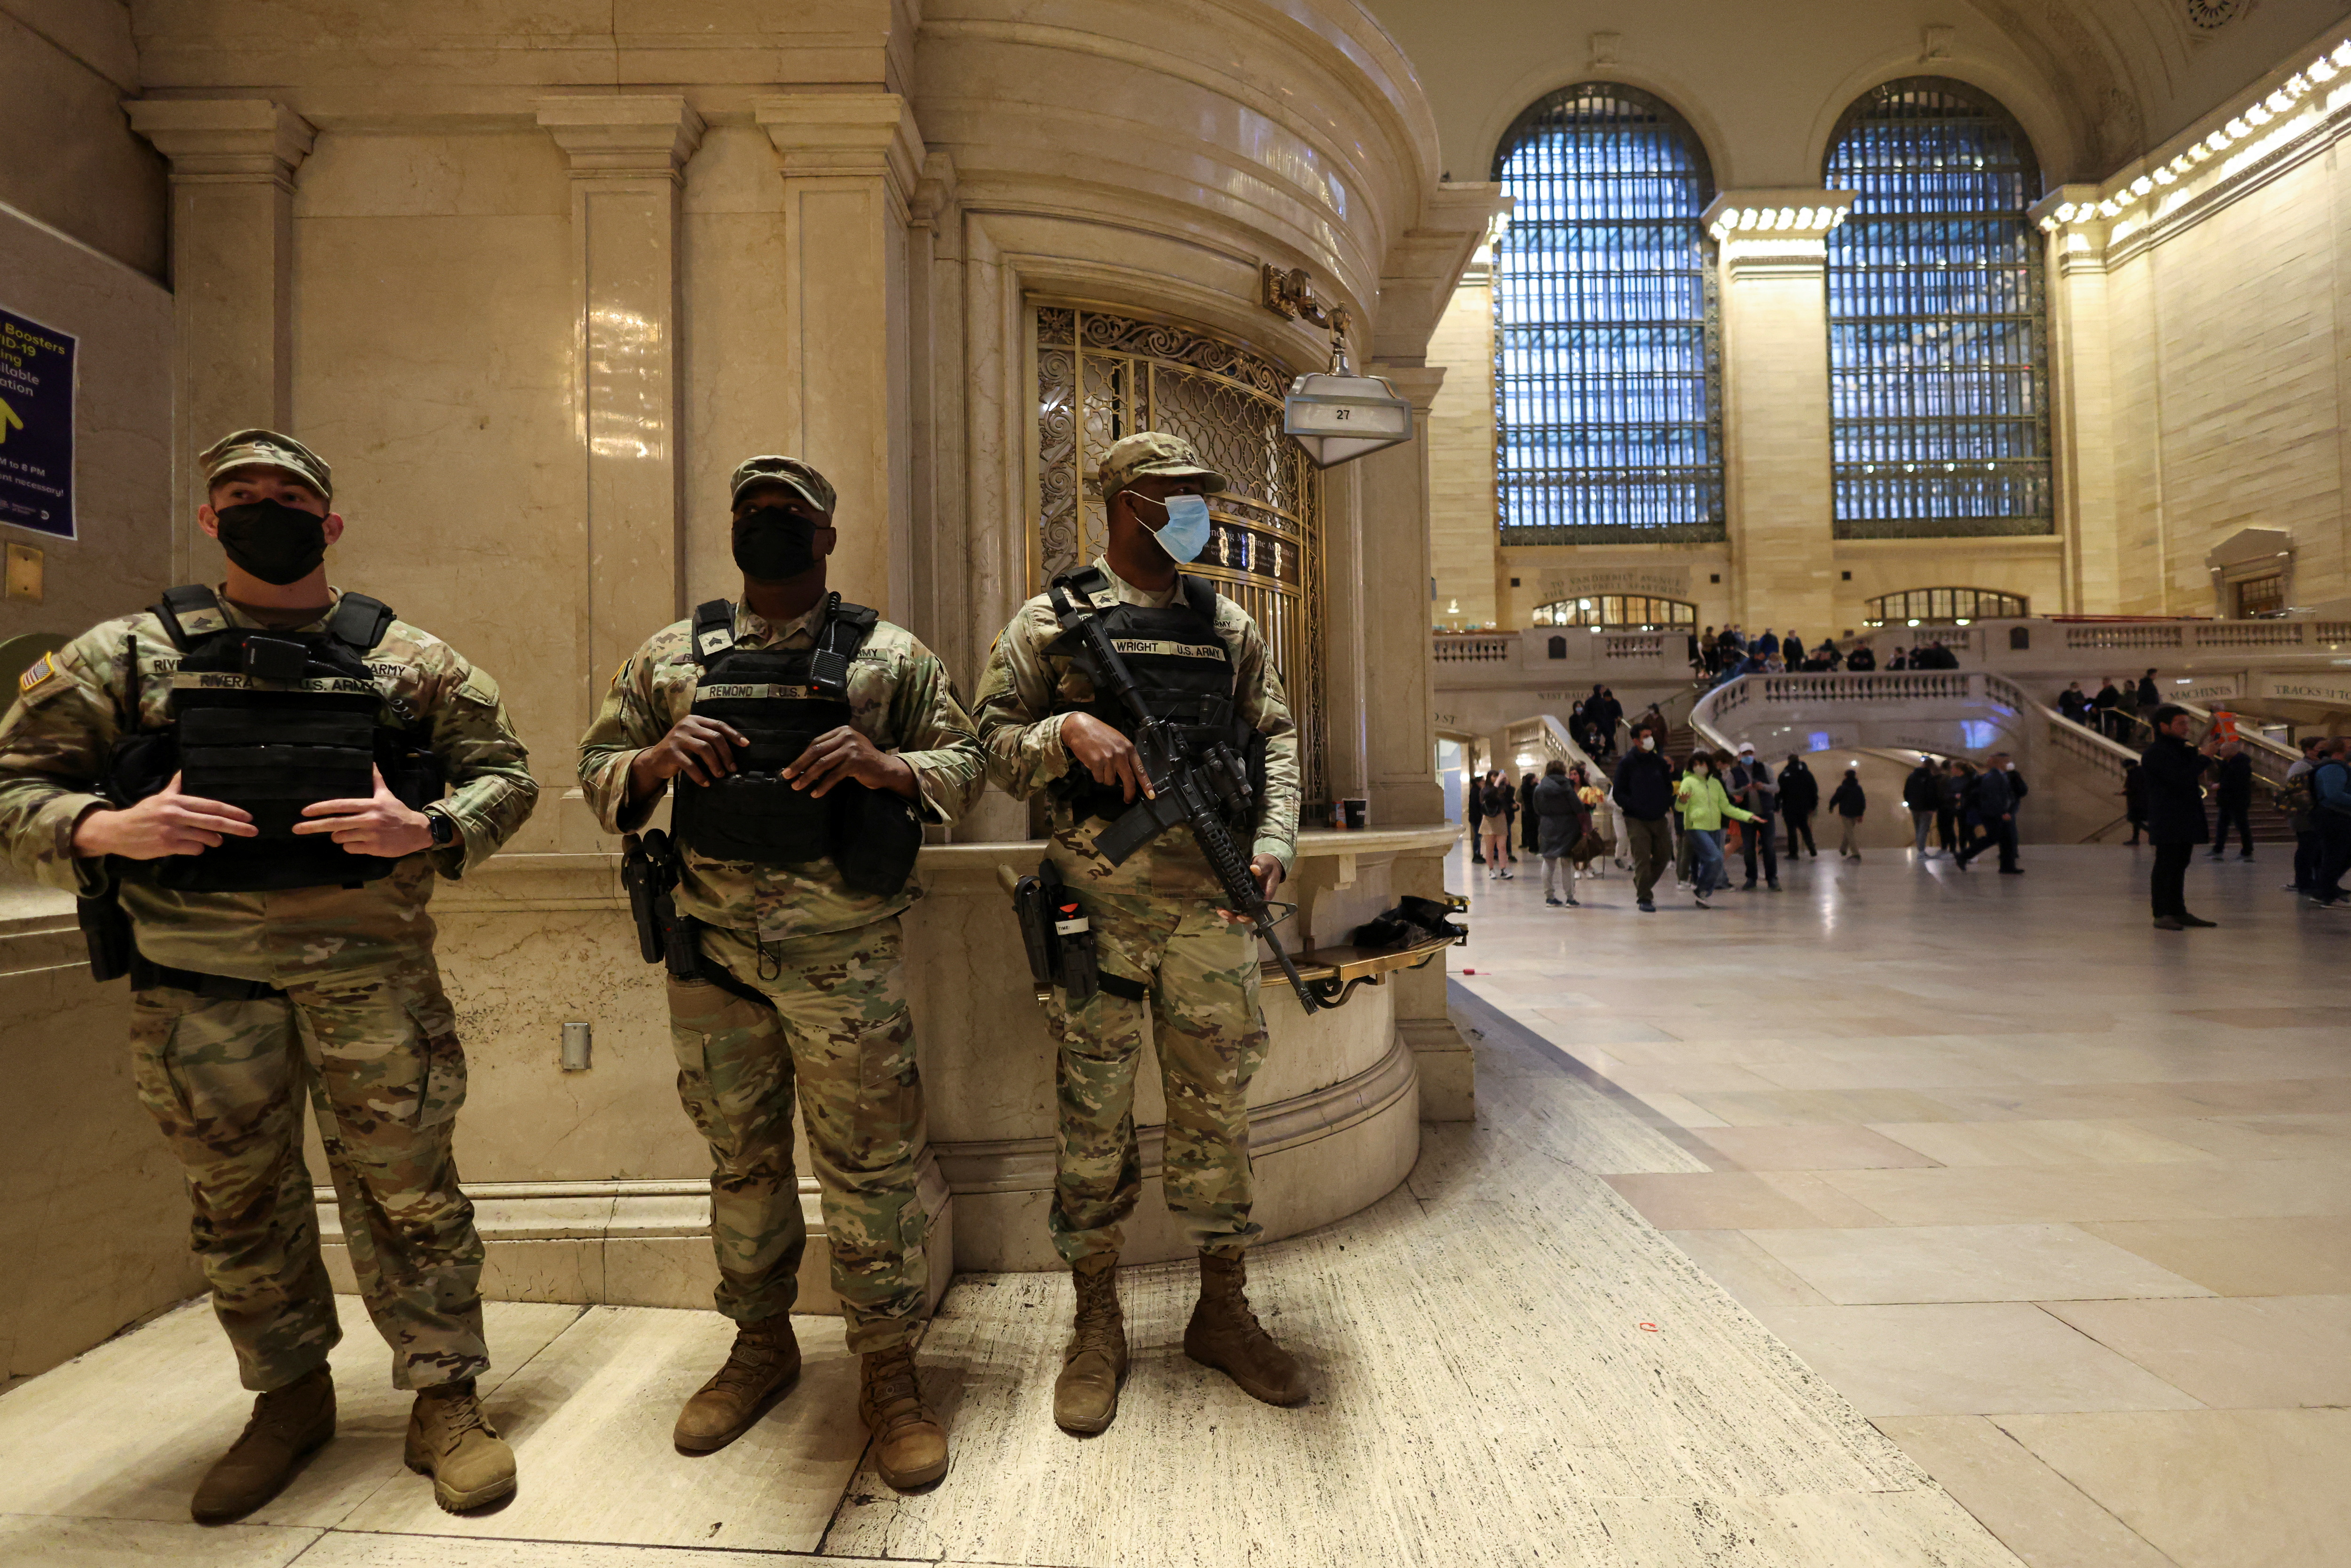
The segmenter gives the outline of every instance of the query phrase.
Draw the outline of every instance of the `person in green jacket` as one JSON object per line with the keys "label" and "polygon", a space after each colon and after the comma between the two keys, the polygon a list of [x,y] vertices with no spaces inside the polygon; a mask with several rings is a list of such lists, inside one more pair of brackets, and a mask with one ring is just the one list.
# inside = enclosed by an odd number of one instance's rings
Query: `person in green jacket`
{"label": "person in green jacket", "polygon": [[1760,819],[1731,803],[1719,778],[1717,759],[1708,753],[1696,753],[1675,794],[1693,862],[1693,891],[1698,908],[1709,908],[1708,894],[1729,884],[1723,850],[1723,823],[1726,816],[1752,824]]}

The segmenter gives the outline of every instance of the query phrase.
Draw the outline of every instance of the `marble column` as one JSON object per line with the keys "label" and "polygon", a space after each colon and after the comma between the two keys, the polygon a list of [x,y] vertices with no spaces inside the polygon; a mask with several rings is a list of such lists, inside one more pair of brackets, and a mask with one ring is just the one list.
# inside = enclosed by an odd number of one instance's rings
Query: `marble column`
{"label": "marble column", "polygon": [[207,575],[216,562],[216,549],[199,532],[193,517],[205,494],[194,455],[235,428],[258,425],[292,432],[292,205],[295,173],[313,145],[315,129],[287,108],[261,98],[136,99],[125,103],[132,126],[171,161],[172,262],[176,348],[173,372],[175,506],[171,567],[173,581]]}
{"label": "marble column", "polygon": [[[2051,422],[2057,526],[2063,543],[2063,603],[2067,613],[2113,612],[2121,606],[2121,585],[2110,355],[2106,221],[2091,216],[2046,230]],[[2036,224],[2053,220],[2059,208],[2093,209],[2102,192],[2096,185],[2062,185],[2035,204],[2029,215]]]}
{"label": "marble column", "polygon": [[1385,377],[1415,410],[1415,439],[1354,461],[1361,560],[1390,564],[1364,572],[1361,587],[1364,667],[1378,684],[1377,698],[1365,704],[1363,741],[1371,826],[1389,828],[1444,821],[1442,790],[1436,781],[1433,658],[1430,638],[1429,410],[1445,375],[1443,368],[1373,363],[1366,373]]}
{"label": "marble column", "polygon": [[585,506],[580,622],[587,678],[574,694],[577,722],[584,729],[611,673],[650,632],[682,616],[684,574],[680,436],[678,203],[684,164],[700,142],[704,122],[682,97],[569,96],[537,100],[537,119],[567,154],[570,167],[577,425]]}
{"label": "marble column", "polygon": [[924,167],[925,149],[909,107],[898,94],[824,94],[758,99],[752,109],[781,156],[787,242],[782,264],[789,361],[780,369],[795,392],[790,444],[836,486],[841,532],[830,574],[831,584],[849,600],[873,606],[893,620],[908,619],[912,600],[908,264],[909,208]]}
{"label": "marble column", "polygon": [[1713,228],[1727,215],[1747,226],[1729,229],[1720,239],[1723,411],[1732,614],[1748,628],[1827,625],[1834,619],[1834,521],[1824,235],[1850,201],[1850,194],[1815,190],[1728,191],[1711,204],[1702,220]]}

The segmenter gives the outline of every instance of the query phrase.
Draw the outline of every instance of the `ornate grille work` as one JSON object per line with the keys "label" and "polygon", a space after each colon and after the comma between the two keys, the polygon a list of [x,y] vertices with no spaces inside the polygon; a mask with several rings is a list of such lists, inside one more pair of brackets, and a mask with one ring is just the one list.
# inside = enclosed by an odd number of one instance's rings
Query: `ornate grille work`
{"label": "ornate grille work", "polygon": [[1961,587],[1920,588],[1870,600],[1870,624],[1910,622],[1948,623],[1983,619],[2022,618],[2029,613],[2028,599],[1997,591]]}
{"label": "ornate grille work", "polygon": [[1940,78],[1910,78],[1880,86],[1848,110],[1825,162],[1827,186],[1856,192],[1851,217],[1826,239],[1836,537],[1849,538],[2034,535],[2053,533],[2042,248],[2025,215],[2041,185],[2031,145],[2008,112],[1971,87]]}
{"label": "ornate grille work", "polygon": [[1719,312],[1713,253],[1698,220],[1713,193],[1709,164],[1697,137],[1669,106],[1633,88],[1589,82],[1553,92],[1523,112],[1498,150],[1494,177],[1518,200],[1509,226],[1494,250],[1498,496],[1501,539],[1510,544],[1714,540],[1724,538]]}
{"label": "ornate grille work", "polygon": [[1041,505],[1031,558],[1039,591],[1054,575],[1091,562],[1105,548],[1107,526],[1097,469],[1103,452],[1127,434],[1155,429],[1184,436],[1233,486],[1209,499],[1213,538],[1193,570],[1249,612],[1263,630],[1301,731],[1304,792],[1310,805],[1327,799],[1323,761],[1322,489],[1319,473],[1281,430],[1289,375],[1254,351],[1187,327],[1109,313],[1081,305],[1041,304],[1037,308]]}

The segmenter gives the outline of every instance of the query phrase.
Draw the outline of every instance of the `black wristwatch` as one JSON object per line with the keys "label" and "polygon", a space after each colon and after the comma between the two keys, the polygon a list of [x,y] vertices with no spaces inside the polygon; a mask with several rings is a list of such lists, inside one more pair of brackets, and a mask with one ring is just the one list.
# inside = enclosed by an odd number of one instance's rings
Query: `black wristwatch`
{"label": "black wristwatch", "polygon": [[453,819],[443,812],[427,808],[423,813],[426,820],[434,848],[444,848],[455,843],[459,837],[457,827]]}

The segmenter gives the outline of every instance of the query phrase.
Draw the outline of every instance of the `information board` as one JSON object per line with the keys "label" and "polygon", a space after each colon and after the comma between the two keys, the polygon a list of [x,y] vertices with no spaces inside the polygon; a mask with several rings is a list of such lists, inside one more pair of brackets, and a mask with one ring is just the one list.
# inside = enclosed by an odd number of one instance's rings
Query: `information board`
{"label": "information board", "polygon": [[0,522],[62,538],[76,538],[73,488],[76,386],[76,339],[0,308]]}

